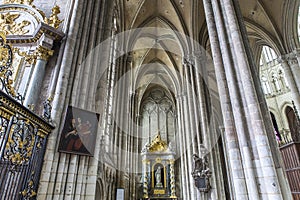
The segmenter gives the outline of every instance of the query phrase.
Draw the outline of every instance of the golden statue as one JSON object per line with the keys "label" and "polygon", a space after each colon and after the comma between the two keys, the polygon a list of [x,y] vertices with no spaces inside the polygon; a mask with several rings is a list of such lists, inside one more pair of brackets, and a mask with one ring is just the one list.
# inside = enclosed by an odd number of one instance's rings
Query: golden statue
{"label": "golden statue", "polygon": [[164,141],[162,141],[161,136],[159,131],[158,133],[152,141],[150,145],[149,146],[149,151],[152,152],[158,152],[156,151],[160,152],[165,151],[168,149],[168,146],[166,142]]}

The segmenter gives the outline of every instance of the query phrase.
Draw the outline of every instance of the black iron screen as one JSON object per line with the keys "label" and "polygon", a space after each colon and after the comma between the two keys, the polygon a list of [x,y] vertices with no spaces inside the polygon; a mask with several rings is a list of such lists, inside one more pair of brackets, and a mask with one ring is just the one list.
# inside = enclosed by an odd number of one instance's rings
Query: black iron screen
{"label": "black iron screen", "polygon": [[11,199],[11,200],[22,199],[35,199],[45,150],[47,137],[53,127],[39,117],[7,95],[0,91],[0,199],[6,200]]}

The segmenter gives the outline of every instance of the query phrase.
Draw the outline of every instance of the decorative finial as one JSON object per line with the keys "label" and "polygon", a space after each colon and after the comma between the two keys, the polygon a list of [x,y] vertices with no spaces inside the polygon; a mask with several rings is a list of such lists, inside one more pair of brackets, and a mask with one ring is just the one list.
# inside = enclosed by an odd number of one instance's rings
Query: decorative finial
{"label": "decorative finial", "polygon": [[49,25],[57,29],[58,29],[60,25],[63,21],[64,20],[60,20],[58,17],[59,12],[60,14],[60,7],[56,5],[52,8],[52,13],[49,19],[46,20],[46,24],[47,22],[48,24]]}

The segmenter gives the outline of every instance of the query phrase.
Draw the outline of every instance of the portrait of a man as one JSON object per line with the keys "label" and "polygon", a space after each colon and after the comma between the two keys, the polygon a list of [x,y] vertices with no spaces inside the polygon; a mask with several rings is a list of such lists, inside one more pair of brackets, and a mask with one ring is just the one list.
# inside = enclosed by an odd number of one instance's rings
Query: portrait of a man
{"label": "portrait of a man", "polygon": [[69,105],[66,115],[63,129],[61,135],[60,142],[58,150],[61,152],[77,154],[84,155],[92,156],[94,152],[96,137],[99,118],[99,114],[91,112],[70,106]]}

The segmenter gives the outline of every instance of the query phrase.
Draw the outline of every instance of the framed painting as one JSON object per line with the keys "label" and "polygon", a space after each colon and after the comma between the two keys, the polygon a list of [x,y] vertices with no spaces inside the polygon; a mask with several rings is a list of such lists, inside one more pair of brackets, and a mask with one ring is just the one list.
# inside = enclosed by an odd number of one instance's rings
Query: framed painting
{"label": "framed painting", "polygon": [[84,110],[70,106],[69,106],[65,117],[64,124],[61,134],[60,141],[58,149],[59,152],[69,153],[83,155],[93,156],[94,152],[95,145],[99,118],[99,114]]}

